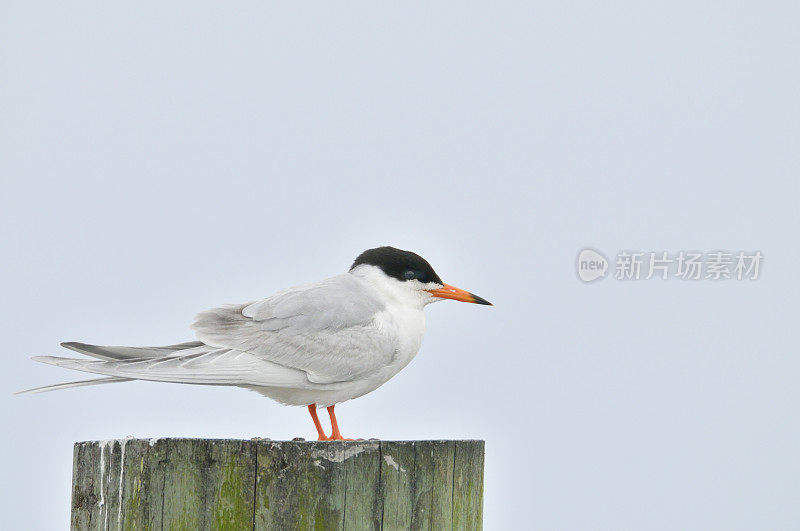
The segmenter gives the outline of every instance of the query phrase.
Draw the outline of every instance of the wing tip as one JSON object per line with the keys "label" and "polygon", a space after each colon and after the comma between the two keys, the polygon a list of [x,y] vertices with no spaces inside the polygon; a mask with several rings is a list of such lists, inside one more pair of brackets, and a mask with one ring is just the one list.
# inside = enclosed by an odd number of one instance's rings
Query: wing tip
{"label": "wing tip", "polygon": [[76,352],[82,353],[81,349],[87,347],[92,346],[87,344],[79,342],[69,341],[67,342],[62,342],[59,344],[60,346]]}

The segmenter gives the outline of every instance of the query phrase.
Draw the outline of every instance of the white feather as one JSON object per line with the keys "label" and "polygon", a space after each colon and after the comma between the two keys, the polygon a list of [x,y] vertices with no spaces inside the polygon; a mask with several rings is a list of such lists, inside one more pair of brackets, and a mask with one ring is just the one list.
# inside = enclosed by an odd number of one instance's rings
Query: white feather
{"label": "white feather", "polygon": [[57,390],[69,388],[79,387],[103,384],[131,381],[132,379],[128,378],[114,377],[109,377],[107,378],[99,378],[55,384],[39,387],[17,392],[16,394],[33,394]]}

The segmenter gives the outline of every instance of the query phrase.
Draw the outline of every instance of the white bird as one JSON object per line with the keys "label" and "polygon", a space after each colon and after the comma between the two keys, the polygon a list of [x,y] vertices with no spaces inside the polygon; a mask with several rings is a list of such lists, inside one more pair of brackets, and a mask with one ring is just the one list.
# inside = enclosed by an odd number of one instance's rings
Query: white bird
{"label": "white bird", "polygon": [[[290,288],[258,301],[215,308],[198,314],[193,327],[198,341],[160,347],[99,346],[73,342],[61,343],[64,347],[97,359],[92,360],[45,356],[33,357],[35,361],[108,376],[104,378],[57,384],[23,392],[39,392],[95,384],[142,380],[191,384],[236,386],[254,390],[283,404],[308,407],[320,440],[342,440],[334,412],[335,404],[361,396],[376,389],[393,377],[415,357],[421,345],[425,327],[424,306],[445,299],[489,305],[488,301],[461,289],[445,284],[426,260],[414,253],[390,247],[380,247],[365,251],[358,256],[348,272],[316,283]],[[331,437],[326,435],[318,419],[316,409],[327,407],[332,427]]]}

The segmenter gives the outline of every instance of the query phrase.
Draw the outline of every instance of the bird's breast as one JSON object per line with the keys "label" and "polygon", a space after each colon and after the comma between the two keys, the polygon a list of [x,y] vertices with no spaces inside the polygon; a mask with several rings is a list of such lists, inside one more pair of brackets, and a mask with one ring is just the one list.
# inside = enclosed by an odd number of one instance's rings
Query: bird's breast
{"label": "bird's breast", "polygon": [[425,320],[424,313],[418,309],[399,306],[388,306],[375,316],[375,326],[394,344],[396,354],[394,362],[399,364],[402,369],[417,353],[421,345],[425,330]]}

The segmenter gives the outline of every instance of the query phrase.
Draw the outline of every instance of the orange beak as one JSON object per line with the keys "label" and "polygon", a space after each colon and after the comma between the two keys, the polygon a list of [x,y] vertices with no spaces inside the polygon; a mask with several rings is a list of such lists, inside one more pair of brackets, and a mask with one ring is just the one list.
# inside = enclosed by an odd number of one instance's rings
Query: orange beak
{"label": "orange beak", "polygon": [[428,290],[434,297],[478,304],[487,305],[492,305],[491,303],[480,297],[464,290],[450,285],[444,284],[441,289]]}

